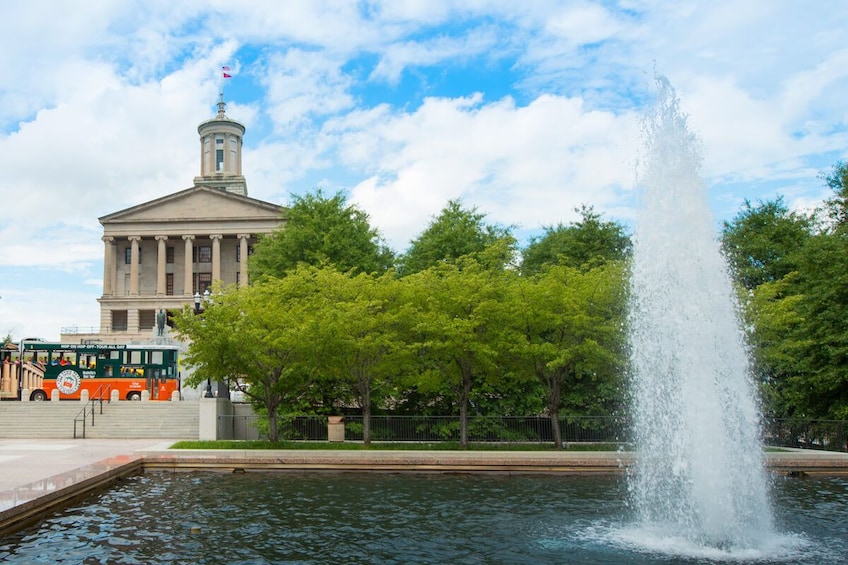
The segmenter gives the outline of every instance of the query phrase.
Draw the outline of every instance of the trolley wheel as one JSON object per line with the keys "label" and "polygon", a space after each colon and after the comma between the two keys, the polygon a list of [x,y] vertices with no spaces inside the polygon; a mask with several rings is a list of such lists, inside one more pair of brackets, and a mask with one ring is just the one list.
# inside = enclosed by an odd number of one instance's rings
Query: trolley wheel
{"label": "trolley wheel", "polygon": [[127,396],[127,400],[134,401],[140,401],[141,399],[141,394],[138,392],[130,392]]}
{"label": "trolley wheel", "polygon": [[35,390],[31,395],[31,401],[35,401],[40,402],[45,401],[47,400],[47,396],[45,392],[40,390]]}

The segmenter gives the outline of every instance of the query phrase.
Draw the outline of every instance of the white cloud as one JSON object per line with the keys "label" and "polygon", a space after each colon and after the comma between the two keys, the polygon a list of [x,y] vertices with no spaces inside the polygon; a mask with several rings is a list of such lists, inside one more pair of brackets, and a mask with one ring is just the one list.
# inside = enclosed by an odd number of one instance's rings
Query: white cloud
{"label": "white cloud", "polygon": [[[394,247],[402,249],[450,199],[458,198],[488,214],[491,221],[534,229],[572,219],[574,208],[585,202],[602,210],[613,205],[614,197],[632,184],[637,119],[632,115],[621,116],[584,109],[581,100],[542,96],[526,107],[516,107],[510,98],[486,105],[479,96],[461,100],[429,99],[414,114],[400,114],[386,119],[380,127],[368,129],[374,134],[370,144],[362,143],[362,132],[351,134],[351,149],[342,153],[373,173],[352,190],[353,199],[366,209]],[[362,151],[362,147],[381,147],[380,152]]]}
{"label": "white cloud", "polygon": [[499,41],[496,30],[489,28],[477,28],[461,38],[452,38],[441,36],[424,41],[409,41],[389,45],[383,52],[381,59],[369,76],[370,80],[384,80],[395,85],[400,79],[403,72],[408,66],[433,65],[449,60],[466,61],[470,58],[486,52],[492,51],[497,45]]}
{"label": "white cloud", "polygon": [[311,124],[315,118],[334,114],[352,107],[354,102],[348,91],[352,83],[351,78],[343,73],[340,68],[343,62],[321,53],[293,48],[282,54],[273,54],[268,58],[263,80],[267,87],[266,101],[268,114],[274,122],[278,132],[291,134],[301,126]]}

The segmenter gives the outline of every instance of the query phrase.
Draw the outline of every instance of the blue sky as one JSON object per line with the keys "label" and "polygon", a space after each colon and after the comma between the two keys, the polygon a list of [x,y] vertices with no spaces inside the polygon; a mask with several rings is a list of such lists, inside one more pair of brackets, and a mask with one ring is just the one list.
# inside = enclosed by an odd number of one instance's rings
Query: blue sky
{"label": "blue sky", "polygon": [[636,217],[639,116],[652,97],[654,69],[670,79],[704,147],[704,175],[717,223],[736,214],[742,201],[783,197],[790,206],[804,210],[828,195],[818,175],[848,154],[848,42],[848,4],[838,1],[745,0],[671,1],[646,0],[505,2],[501,0],[287,1],[33,1],[6,6],[0,26],[0,46],[5,66],[0,92],[0,333],[56,339],[62,326],[98,327],[102,275],[101,216],[188,187],[199,170],[196,126],[213,115],[223,64],[234,69],[224,88],[228,115],[246,124],[244,171],[252,197],[286,205],[291,196],[320,187],[331,193],[341,189],[365,211],[393,248],[401,252],[452,197],[487,214],[490,221],[515,226],[521,239],[539,234],[543,226],[574,220],[574,207],[589,203],[608,217],[631,225]]}

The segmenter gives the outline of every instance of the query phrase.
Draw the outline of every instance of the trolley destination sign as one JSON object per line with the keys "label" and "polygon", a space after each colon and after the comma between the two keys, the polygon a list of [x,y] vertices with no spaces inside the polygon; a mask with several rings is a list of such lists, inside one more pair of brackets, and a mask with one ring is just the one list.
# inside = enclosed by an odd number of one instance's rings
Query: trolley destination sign
{"label": "trolley destination sign", "polygon": [[127,349],[127,344],[102,344],[98,343],[78,344],[60,344],[56,343],[52,344],[43,342],[34,341],[32,342],[22,342],[23,351],[38,350],[42,351],[51,350],[82,350],[86,351],[93,350],[123,350]]}

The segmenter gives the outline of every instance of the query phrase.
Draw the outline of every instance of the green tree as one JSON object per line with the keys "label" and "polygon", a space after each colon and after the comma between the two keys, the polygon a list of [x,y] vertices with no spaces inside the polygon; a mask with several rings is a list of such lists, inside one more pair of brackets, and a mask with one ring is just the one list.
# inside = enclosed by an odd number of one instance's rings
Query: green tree
{"label": "green tree", "polygon": [[776,417],[788,417],[794,415],[796,404],[790,399],[789,384],[797,377],[804,345],[799,326],[803,320],[799,310],[799,304],[803,297],[796,292],[798,272],[793,272],[778,280],[761,284],[750,292],[745,310],[754,371],[760,386],[761,395],[768,413]]}
{"label": "green tree", "polygon": [[797,312],[801,320],[789,337],[799,343],[796,371],[788,380],[789,405],[794,405],[795,413],[807,417],[826,417],[838,419],[848,419],[848,357],[848,284],[848,233],[838,231],[832,234],[826,233],[811,238],[804,247],[796,285],[796,294],[800,296],[797,303]]}
{"label": "green tree", "polygon": [[343,273],[349,271],[370,273],[386,271],[393,264],[393,254],[383,242],[377,230],[371,227],[367,214],[356,206],[348,204],[344,195],[340,192],[331,197],[325,196],[320,189],[313,193],[293,196],[293,205],[285,211],[285,225],[271,234],[260,239],[250,260],[251,280],[265,276],[283,276],[300,264],[317,265],[330,264]]}
{"label": "green tree", "polygon": [[246,393],[266,411],[269,419],[269,440],[278,441],[278,414],[281,408],[297,406],[307,393],[314,356],[311,343],[305,339],[307,324],[311,322],[312,299],[317,290],[303,277],[287,277],[283,279],[266,279],[246,288],[217,290],[202,314],[196,315],[187,307],[175,319],[177,331],[181,338],[190,342],[184,361],[196,370],[187,384],[196,385],[208,379],[228,381],[239,379],[250,385]]}
{"label": "green tree", "polygon": [[524,277],[513,286],[512,304],[520,332],[511,349],[515,360],[522,366],[530,367],[545,392],[545,408],[550,418],[556,447],[564,447],[560,426],[561,408],[566,407],[571,414],[597,414],[614,412],[621,400],[621,376],[624,364],[624,337],[621,330],[624,320],[624,277],[621,262],[613,262],[585,271],[563,265],[554,266],[533,277]]}
{"label": "green tree", "polygon": [[838,163],[831,174],[823,177],[835,194],[825,202],[824,211],[833,221],[814,233],[814,219],[790,214],[780,199],[752,208],[749,204],[725,230],[724,245],[735,264],[740,279],[749,289],[746,308],[755,367],[769,411],[776,416],[845,418],[848,414],[848,380],[843,373],[848,357],[848,326],[844,314],[848,307],[848,231],[844,226],[845,165]]}
{"label": "green tree", "polygon": [[432,219],[427,228],[411,242],[409,249],[400,259],[399,269],[404,276],[422,271],[443,262],[454,262],[462,257],[473,256],[492,249],[494,244],[501,243],[497,248],[502,254],[493,256],[489,253],[488,260],[496,262],[494,266],[503,266],[512,262],[514,258],[516,243],[510,228],[486,223],[484,214],[478,212],[476,208],[464,209],[460,200],[451,200],[438,216]]}
{"label": "green tree", "polygon": [[757,206],[752,206],[751,201],[745,200],[742,209],[731,222],[725,221],[722,233],[722,248],[727,257],[736,280],[747,289],[753,289],[763,283],[777,281],[796,269],[800,252],[811,232],[811,220],[804,216],[790,211],[780,197],[773,201],[760,202]]}
{"label": "green tree", "polygon": [[317,344],[317,360],[322,372],[329,374],[335,383],[350,390],[352,397],[361,408],[363,416],[363,440],[366,445],[370,444],[372,406],[375,394],[389,395],[394,389],[394,379],[409,363],[409,349],[405,341],[402,319],[407,309],[399,301],[398,282],[390,271],[377,278],[363,273],[355,276],[325,268],[312,270],[316,285],[321,289],[320,300],[314,311],[314,334],[309,338]]}
{"label": "green tree", "polygon": [[848,164],[841,161],[835,164],[830,172],[820,176],[834,193],[825,203],[826,209],[830,218],[839,226],[843,227],[848,226]]}
{"label": "green tree", "polygon": [[609,261],[623,260],[629,254],[632,246],[623,226],[613,221],[605,221],[600,214],[595,212],[593,208],[585,206],[574,210],[581,214],[581,220],[566,225],[560,224],[554,227],[545,227],[543,236],[532,239],[522,253],[521,272],[526,275],[532,275],[541,272],[546,266],[563,265],[581,269],[589,269]]}
{"label": "green tree", "polygon": [[403,279],[408,295],[417,312],[418,321],[413,328],[416,339],[416,345],[423,368],[419,377],[419,386],[424,390],[436,390],[449,395],[459,413],[461,447],[468,447],[468,434],[469,402],[474,389],[482,386],[484,382],[494,383],[508,373],[499,366],[499,359],[508,349],[511,338],[510,325],[505,323],[505,277],[513,276],[511,272],[498,269],[490,269],[470,256],[453,263],[443,263],[417,273]]}

